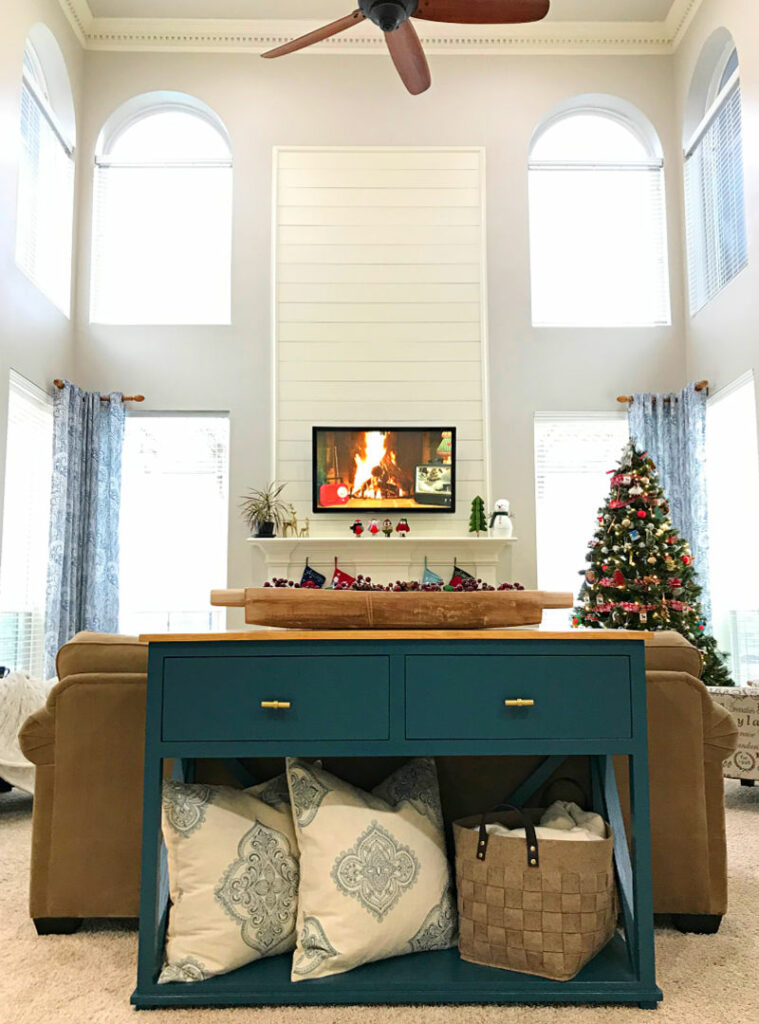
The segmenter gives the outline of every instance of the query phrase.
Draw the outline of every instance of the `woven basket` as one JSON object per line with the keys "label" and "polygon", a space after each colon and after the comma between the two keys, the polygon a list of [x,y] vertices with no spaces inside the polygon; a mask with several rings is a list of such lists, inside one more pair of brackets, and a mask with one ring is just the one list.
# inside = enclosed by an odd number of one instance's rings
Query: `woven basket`
{"label": "woven basket", "polygon": [[[607,824],[607,839],[589,842],[558,840],[537,840],[534,825],[543,812],[532,808],[525,811],[514,808],[463,819],[454,823],[461,957],[467,961],[563,981],[570,980],[608,943],[615,933],[618,907],[613,864],[613,835]],[[487,834],[485,823],[499,822],[510,828],[526,827],[527,839]]]}

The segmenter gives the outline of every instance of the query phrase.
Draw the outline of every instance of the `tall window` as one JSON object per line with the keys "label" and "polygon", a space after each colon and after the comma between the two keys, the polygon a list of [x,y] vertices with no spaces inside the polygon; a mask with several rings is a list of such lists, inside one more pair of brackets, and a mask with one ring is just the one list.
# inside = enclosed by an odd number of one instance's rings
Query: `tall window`
{"label": "tall window", "polygon": [[735,681],[741,685],[753,680],[759,686],[759,548],[756,543],[757,513],[759,506],[759,457],[757,451],[757,427],[754,375],[750,372],[709,398],[707,409],[707,481],[710,557],[710,584],[714,632],[722,649],[731,655],[730,669]]}
{"label": "tall window", "polygon": [[743,170],[740,76],[737,52],[731,40],[718,61],[701,106],[702,119],[686,143],[685,155],[686,225],[690,310],[693,315],[702,308],[746,266],[748,260]]}
{"label": "tall window", "polygon": [[529,196],[533,325],[539,326],[623,327],[669,324],[670,315],[663,162],[653,128],[647,131],[616,111],[583,106],[549,119],[537,132],[531,148],[529,167]]}
{"label": "tall window", "polygon": [[[571,414],[536,413],[535,418],[536,529],[538,586],[542,589],[578,594],[582,580],[578,573],[584,568],[589,543],[597,527],[596,514],[609,492],[608,471],[616,466],[628,437],[627,419],[625,413]],[[560,612],[565,624],[568,612]]]}
{"label": "tall window", "polygon": [[122,498],[120,536],[120,628],[123,633],[203,631],[224,629],[224,611],[210,608],[210,589],[224,587],[227,576],[228,476],[229,422],[225,415],[166,415],[130,415],[126,422],[122,470]]}
{"label": "tall window", "polygon": [[225,324],[230,322],[232,194],[232,164],[229,140],[212,112],[187,96],[150,98],[135,112],[117,112],[115,127],[109,122],[101,135],[96,161],[95,176],[91,295],[91,321],[114,324]]}
{"label": "tall window", "polygon": [[[40,36],[41,48],[37,48],[30,37],[24,51],[20,119],[21,139],[17,207],[16,264],[67,317],[70,313],[74,192],[74,153],[73,124],[66,117],[65,100],[72,101],[62,56],[49,31]],[[48,70],[58,86],[57,94],[48,85]],[[45,55],[56,67],[46,68]],[[57,105],[56,98],[62,91],[65,99]]]}
{"label": "tall window", "polygon": [[0,664],[15,670],[24,670],[39,678],[43,675],[44,648],[44,626],[52,466],[53,420],[52,398],[11,370],[9,390],[8,421],[0,573]]}

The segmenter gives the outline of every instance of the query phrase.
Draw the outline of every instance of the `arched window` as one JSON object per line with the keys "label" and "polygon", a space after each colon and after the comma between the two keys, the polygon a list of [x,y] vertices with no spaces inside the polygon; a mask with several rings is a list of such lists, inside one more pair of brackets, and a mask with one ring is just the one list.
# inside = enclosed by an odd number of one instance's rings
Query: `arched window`
{"label": "arched window", "polygon": [[702,308],[746,266],[748,259],[744,195],[740,79],[738,56],[732,36],[722,28],[708,40],[697,63],[686,108],[685,127],[685,174],[687,246],[690,310],[693,315]]}
{"label": "arched window", "polygon": [[20,124],[21,134],[17,205],[16,264],[67,317],[70,313],[74,193],[74,138],[75,128],[73,99],[63,56],[53,35],[43,24],[33,26],[27,39],[23,57]]}
{"label": "arched window", "polygon": [[539,126],[532,140],[529,163],[532,311],[534,326],[622,327],[667,324],[670,319],[663,162],[656,133],[635,108],[611,97],[585,97],[557,110]]}
{"label": "arched window", "polygon": [[232,158],[228,135],[216,115],[205,105],[184,94],[161,93],[138,97],[121,107],[102,130],[97,148],[95,176],[90,321],[111,324],[228,324],[231,319]]}

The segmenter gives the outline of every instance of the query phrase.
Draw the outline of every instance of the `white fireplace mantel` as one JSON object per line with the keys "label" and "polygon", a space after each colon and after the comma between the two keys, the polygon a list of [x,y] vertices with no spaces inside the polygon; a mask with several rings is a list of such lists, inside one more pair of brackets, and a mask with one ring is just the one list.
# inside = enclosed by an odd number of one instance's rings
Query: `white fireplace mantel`
{"label": "white fireplace mantel", "polygon": [[418,536],[411,538],[389,537],[333,538],[325,537],[303,538],[249,538],[248,542],[255,553],[255,585],[261,585],[267,578],[282,577],[299,580],[307,558],[311,566],[330,579],[337,556],[340,568],[354,576],[361,573],[383,584],[399,579],[406,580],[421,579],[426,555],[430,568],[448,581],[454,561],[471,574],[492,585],[504,581],[510,582],[510,559],[507,554],[500,575],[498,570],[502,555],[516,540],[473,535],[457,536]]}

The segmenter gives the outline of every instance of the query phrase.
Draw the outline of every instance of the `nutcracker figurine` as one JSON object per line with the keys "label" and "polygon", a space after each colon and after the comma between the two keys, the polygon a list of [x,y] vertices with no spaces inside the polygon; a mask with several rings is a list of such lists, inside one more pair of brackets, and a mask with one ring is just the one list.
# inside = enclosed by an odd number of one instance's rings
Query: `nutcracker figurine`
{"label": "nutcracker figurine", "polygon": [[391,536],[393,529],[391,519],[387,518],[383,520],[382,531],[386,538],[388,538]]}

